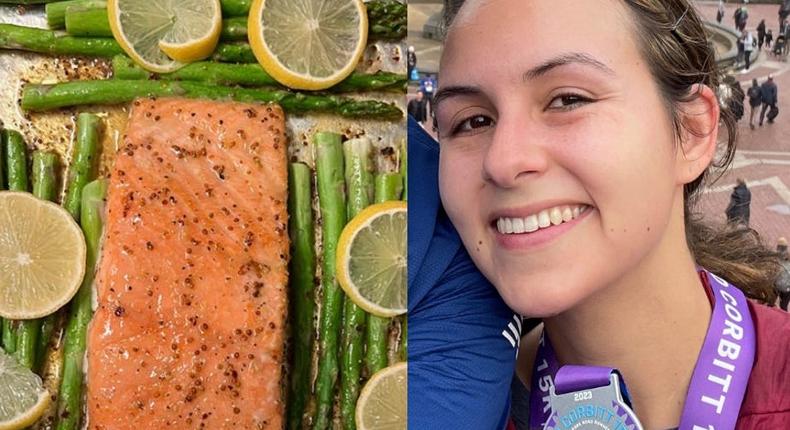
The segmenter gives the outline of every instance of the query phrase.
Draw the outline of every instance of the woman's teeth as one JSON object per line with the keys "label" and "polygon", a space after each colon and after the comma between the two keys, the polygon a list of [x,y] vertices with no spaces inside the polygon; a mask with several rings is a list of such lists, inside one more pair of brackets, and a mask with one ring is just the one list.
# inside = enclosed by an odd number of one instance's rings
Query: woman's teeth
{"label": "woman's teeth", "polygon": [[544,228],[570,221],[578,217],[590,207],[586,205],[573,205],[571,206],[559,206],[543,210],[535,214],[522,218],[499,218],[496,224],[498,232],[502,234],[514,234],[529,233]]}

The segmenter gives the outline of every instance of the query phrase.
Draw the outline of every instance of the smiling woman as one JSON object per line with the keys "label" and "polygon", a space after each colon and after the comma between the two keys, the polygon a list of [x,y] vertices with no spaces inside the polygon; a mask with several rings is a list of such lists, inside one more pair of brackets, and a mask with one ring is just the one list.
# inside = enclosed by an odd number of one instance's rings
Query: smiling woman
{"label": "smiling woman", "polygon": [[[580,417],[571,412],[580,406],[614,408],[606,422],[598,414],[588,417],[604,428],[615,428],[615,415],[636,428],[758,428],[783,428],[790,425],[790,403],[786,387],[771,382],[790,378],[788,363],[790,317],[760,303],[774,302],[773,282],[779,266],[774,254],[762,246],[755,232],[730,226],[716,229],[698,220],[692,209],[712,167],[726,167],[733,157],[737,135],[734,118],[717,103],[718,74],[712,49],[692,4],[685,0],[533,0],[446,1],[445,18],[448,29],[441,62],[439,87],[434,104],[435,127],[440,141],[439,182],[442,204],[475,264],[513,310],[527,317],[543,319],[543,325],[526,336],[519,351],[512,415],[522,428],[570,428]],[[717,160],[717,141],[724,141]]]}

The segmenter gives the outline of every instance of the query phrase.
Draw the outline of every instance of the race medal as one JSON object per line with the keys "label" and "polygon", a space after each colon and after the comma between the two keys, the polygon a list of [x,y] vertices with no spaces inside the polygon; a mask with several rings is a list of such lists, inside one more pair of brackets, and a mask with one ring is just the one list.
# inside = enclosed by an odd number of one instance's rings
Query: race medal
{"label": "race medal", "polygon": [[543,430],[643,430],[642,426],[629,406],[628,396],[621,384],[621,379],[618,372],[612,368],[568,365],[560,368],[555,377],[556,386],[550,387],[549,401],[552,413],[545,425]]}
{"label": "race medal", "polygon": [[[705,270],[700,270],[711,297],[713,308],[710,322],[690,383],[678,430],[712,430],[735,428],[754,361],[756,336],[746,297],[740,290],[723,279]],[[641,430],[641,425],[629,405],[630,401],[624,383],[616,370],[611,368],[587,366],[560,366],[552,346],[544,330],[541,336],[533,370],[530,394],[530,430],[584,430],[588,429]]]}

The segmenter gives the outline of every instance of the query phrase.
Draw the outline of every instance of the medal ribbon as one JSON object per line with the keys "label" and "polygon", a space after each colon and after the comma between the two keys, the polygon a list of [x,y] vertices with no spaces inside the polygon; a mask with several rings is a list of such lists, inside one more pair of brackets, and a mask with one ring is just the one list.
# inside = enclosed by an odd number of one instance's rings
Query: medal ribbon
{"label": "medal ribbon", "polygon": [[[712,273],[703,270],[712,291],[713,305],[711,320],[691,379],[678,430],[722,430],[735,428],[754,360],[756,342],[754,328],[746,298],[740,290]],[[541,336],[532,376],[530,396],[530,429],[542,430],[552,414],[549,399],[549,389],[556,384],[558,393],[590,388],[591,381],[604,382],[603,378],[592,373],[577,369],[573,372],[563,372],[555,382],[560,366],[553,349],[544,331]]]}

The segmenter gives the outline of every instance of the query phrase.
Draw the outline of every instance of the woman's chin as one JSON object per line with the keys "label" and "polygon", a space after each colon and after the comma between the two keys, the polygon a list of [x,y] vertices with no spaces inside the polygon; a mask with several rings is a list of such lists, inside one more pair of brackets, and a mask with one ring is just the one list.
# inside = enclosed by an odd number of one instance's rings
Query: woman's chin
{"label": "woman's chin", "polygon": [[511,309],[524,317],[533,318],[545,318],[552,317],[572,309],[592,293],[581,288],[579,283],[575,284],[568,283],[554,284],[548,287],[544,284],[527,282],[518,284],[522,287],[505,291],[499,289],[500,294]]}

